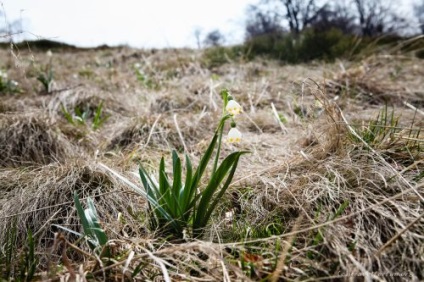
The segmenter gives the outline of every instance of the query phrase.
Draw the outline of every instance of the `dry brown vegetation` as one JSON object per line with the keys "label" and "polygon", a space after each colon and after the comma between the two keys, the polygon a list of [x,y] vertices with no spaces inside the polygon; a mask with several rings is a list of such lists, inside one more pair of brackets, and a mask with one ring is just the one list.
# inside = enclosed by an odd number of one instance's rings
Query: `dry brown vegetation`
{"label": "dry brown vegetation", "polygon": [[[282,65],[275,61],[230,62],[210,70],[203,65],[202,51],[168,49],[156,51],[118,48],[101,50],[53,51],[54,84],[51,93],[45,94],[35,76],[50,59],[44,52],[25,50],[0,50],[1,68],[20,84],[23,93],[0,95],[0,253],[3,257],[11,246],[15,246],[12,275],[17,276],[21,257],[28,251],[24,246],[29,229],[34,236],[38,261],[35,280],[78,279],[156,281],[316,281],[320,280],[417,281],[424,279],[424,134],[422,130],[424,123],[424,64],[415,58],[389,55],[371,57],[363,61],[328,64]],[[154,172],[162,155],[169,157],[171,148],[186,152],[197,162],[208,144],[220,115],[222,102],[218,92],[227,87],[245,109],[238,126],[243,133],[243,141],[238,147],[224,144],[223,156],[236,149],[247,149],[252,153],[242,157],[232,186],[215,214],[203,240],[168,241],[147,228],[147,202],[99,164],[105,164],[142,186],[135,174],[140,162]],[[110,261],[101,261],[78,237],[59,229],[58,225],[80,232],[81,228],[72,199],[76,190],[82,200],[89,196],[94,200],[102,225],[109,237],[113,256]],[[65,117],[62,107],[73,113],[76,108],[87,111],[85,124],[71,123]],[[109,117],[97,130],[93,130],[94,112],[103,100],[103,114]],[[144,77],[138,80],[133,67],[140,64]],[[17,230],[12,240],[8,237],[12,230]],[[0,259],[0,268],[6,263]]]}

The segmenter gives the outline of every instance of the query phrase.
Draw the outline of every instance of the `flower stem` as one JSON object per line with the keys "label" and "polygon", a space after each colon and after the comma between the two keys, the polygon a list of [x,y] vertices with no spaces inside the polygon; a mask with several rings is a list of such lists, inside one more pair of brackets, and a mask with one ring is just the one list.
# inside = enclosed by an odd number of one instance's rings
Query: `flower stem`
{"label": "flower stem", "polygon": [[225,125],[225,121],[231,117],[230,115],[224,115],[221,119],[215,134],[218,134],[218,145],[216,154],[214,162],[214,166],[212,172],[213,173],[215,173],[217,168],[219,158],[220,154],[221,145],[222,141],[223,130]]}
{"label": "flower stem", "polygon": [[214,163],[214,167],[213,168],[212,173],[215,173],[217,168],[220,153],[222,138],[223,132],[225,121],[224,124],[223,122],[218,130],[218,135],[219,133],[218,139],[218,143],[216,155]]}

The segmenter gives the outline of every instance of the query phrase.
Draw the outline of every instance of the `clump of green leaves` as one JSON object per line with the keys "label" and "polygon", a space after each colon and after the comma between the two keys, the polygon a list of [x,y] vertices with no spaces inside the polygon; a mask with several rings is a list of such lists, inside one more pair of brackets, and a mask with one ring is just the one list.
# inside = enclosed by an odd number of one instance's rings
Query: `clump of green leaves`
{"label": "clump of green leaves", "polygon": [[[234,117],[242,111],[241,106],[233,100],[226,89],[221,92],[224,102],[223,114],[212,138],[211,142],[201,158],[198,166],[195,170],[189,157],[185,154],[185,172],[183,176],[183,164],[176,151],[172,150],[172,180],[166,170],[164,157],[160,160],[159,171],[159,181],[140,164],[139,173],[144,189],[143,189],[115,171],[102,164],[102,166],[111,172],[148,201],[148,211],[150,226],[153,230],[157,230],[162,235],[169,236],[174,239],[184,238],[185,235],[200,238],[204,233],[206,227],[215,209],[230,185],[236,171],[240,157],[249,151],[235,151],[229,155],[219,164],[220,151],[224,126],[227,120],[232,119],[231,128],[227,137],[228,142],[240,142],[241,134],[236,128]],[[205,172],[214,155],[215,157],[208,179],[204,179]],[[236,131],[237,138],[233,138]]]}
{"label": "clump of green leaves", "polygon": [[53,55],[51,51],[49,50],[46,55],[48,56],[49,60],[47,64],[40,68],[36,77],[38,81],[42,84],[44,93],[49,94],[51,94],[54,77],[54,73],[52,63],[52,57]]}
{"label": "clump of green leaves", "polygon": [[[332,221],[336,219],[341,216],[348,206],[350,201],[346,200],[339,206],[335,213],[328,217],[327,221]],[[316,247],[323,242],[323,232],[321,228],[316,232],[316,233],[311,243],[312,246]],[[308,251],[307,254],[308,258],[312,259],[316,258],[316,253],[312,251]],[[318,217],[320,210],[318,210],[316,217]]]}
{"label": "clump of green leaves", "polygon": [[105,232],[101,227],[100,222],[93,200],[90,198],[87,199],[87,208],[85,209],[83,208],[78,196],[77,191],[74,194],[74,202],[77,210],[78,216],[81,222],[83,229],[83,234],[69,229],[62,226],[54,225],[62,229],[78,236],[86,239],[89,246],[95,252],[102,257],[107,257],[110,255],[110,251],[107,245],[108,238]]}
{"label": "clump of green leaves", "polygon": [[146,74],[139,63],[138,65],[138,63],[134,65],[135,76],[136,75],[138,81],[145,87],[149,89],[158,90],[160,87],[160,85],[153,79]]}
{"label": "clump of green leaves", "polygon": [[8,79],[8,74],[5,72],[1,70],[0,71],[0,94],[4,93],[6,94],[10,94],[19,93],[23,91],[19,88],[19,84],[18,82],[14,80]]}
{"label": "clump of green leaves", "polygon": [[51,93],[53,80],[53,71],[50,67],[50,69],[46,69],[38,74],[37,79],[42,85],[45,92],[46,93]]}
{"label": "clump of green leaves", "polygon": [[43,86],[43,90],[45,94],[50,94],[52,91],[53,83],[54,79],[53,64],[53,54],[49,49],[46,54],[48,58],[48,62],[44,66],[40,67],[37,75],[37,79],[41,84]]}
{"label": "clump of green leaves", "polygon": [[104,115],[102,111],[103,109],[103,100],[95,109],[93,114],[89,107],[87,107],[83,110],[77,106],[74,109],[74,113],[72,113],[61,103],[61,110],[65,118],[70,124],[75,125],[86,125],[90,117],[92,116],[92,129],[95,130],[99,129],[108,119],[111,116],[107,115]]}
{"label": "clump of green leaves", "polygon": [[0,279],[9,279],[13,277],[17,279],[17,281],[32,281],[35,274],[38,261],[35,255],[35,242],[31,230],[28,230],[26,243],[21,250],[17,249],[16,241],[17,235],[17,221],[15,220],[12,224],[10,229],[6,230],[5,242],[3,242],[3,248],[0,248]]}
{"label": "clump of green leaves", "polygon": [[[380,112],[375,119],[371,120],[368,124],[358,127],[356,131],[359,135],[362,140],[372,147],[375,148],[382,144],[384,144],[386,140],[390,139],[394,139],[395,133],[399,132],[398,124],[399,118],[394,116],[394,109],[389,115],[388,113],[387,104]],[[352,134],[350,136],[354,141],[358,142],[362,141],[356,136]]]}
{"label": "clump of green leaves", "polygon": [[[172,151],[173,180],[171,181],[166,171],[164,156],[162,158],[159,167],[159,181],[149,174],[143,166],[140,166],[139,172],[145,191],[139,188],[132,186],[138,193],[146,197],[149,203],[150,223],[152,229],[158,230],[164,234],[169,235],[175,238],[183,238],[185,231],[188,235],[198,238],[202,235],[214,210],[232,181],[240,158],[247,151],[237,151],[230,154],[218,165],[222,133],[225,124],[232,116],[223,111],[223,115],[217,128],[207,149],[203,155],[197,168],[193,168],[189,157],[185,154],[185,178],[183,181],[183,172],[182,163],[176,151]],[[213,156],[215,151],[215,159],[213,169],[207,182],[206,187],[201,188],[205,171]],[[228,92],[223,90],[224,104],[224,110],[228,100]]]}
{"label": "clump of green leaves", "polygon": [[[349,130],[349,136],[356,149],[365,150],[375,150],[379,152],[384,159],[394,162],[398,165],[402,165],[405,169],[415,162],[419,162],[422,158],[424,151],[424,140],[422,137],[422,128],[414,126],[416,115],[409,126],[399,126],[399,117],[395,117],[394,113],[394,109],[388,114],[387,104],[374,119],[365,124],[353,126],[353,130]],[[416,167],[414,181],[419,181],[424,177],[423,170]]]}

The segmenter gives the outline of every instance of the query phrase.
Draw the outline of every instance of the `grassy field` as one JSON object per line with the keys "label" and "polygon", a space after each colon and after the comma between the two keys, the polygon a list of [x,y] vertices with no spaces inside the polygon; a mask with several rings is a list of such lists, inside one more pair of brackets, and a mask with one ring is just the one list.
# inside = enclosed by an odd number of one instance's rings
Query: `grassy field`
{"label": "grassy field", "polygon": [[[86,50],[54,50],[50,53],[22,47],[18,50],[0,49],[2,75],[0,98],[0,279],[68,281],[101,280],[116,281],[423,281],[424,273],[424,62],[409,55],[378,54],[357,61],[318,62],[302,65],[287,65],[268,60],[240,61],[229,60],[215,67],[201,50],[140,50],[125,48]],[[197,166],[213,135],[222,113],[223,102],[219,93],[227,88],[245,110],[237,119],[237,127],[244,136],[239,144],[222,143],[221,154],[222,158],[237,150],[249,150],[249,154],[241,156],[233,181],[219,202],[201,238],[195,239],[188,235],[179,240],[167,238],[149,226],[148,203],[123,178],[143,189],[138,170],[140,164],[151,173],[157,173],[162,155],[168,167],[172,164],[171,149],[176,149],[181,158],[185,152]],[[73,197],[76,191],[83,207],[92,199],[108,242],[99,250],[93,250],[84,238],[72,232],[84,233]],[[204,190],[207,179],[199,187]]]}

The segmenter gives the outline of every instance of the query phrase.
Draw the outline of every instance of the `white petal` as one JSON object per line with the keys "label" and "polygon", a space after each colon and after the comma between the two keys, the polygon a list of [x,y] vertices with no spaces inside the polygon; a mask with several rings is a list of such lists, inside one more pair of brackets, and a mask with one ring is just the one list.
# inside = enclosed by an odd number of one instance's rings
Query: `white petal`
{"label": "white petal", "polygon": [[227,137],[227,141],[230,143],[239,143],[241,141],[242,135],[240,131],[236,128],[231,128],[229,132]]}
{"label": "white petal", "polygon": [[226,110],[227,112],[232,115],[237,115],[241,113],[242,111],[242,106],[241,108],[240,104],[233,100],[231,100],[227,103]]}

